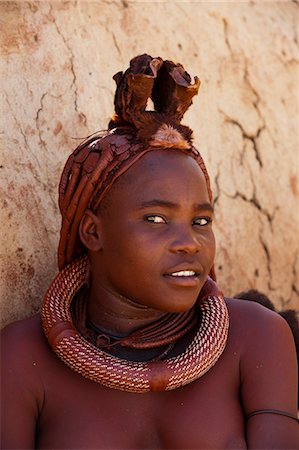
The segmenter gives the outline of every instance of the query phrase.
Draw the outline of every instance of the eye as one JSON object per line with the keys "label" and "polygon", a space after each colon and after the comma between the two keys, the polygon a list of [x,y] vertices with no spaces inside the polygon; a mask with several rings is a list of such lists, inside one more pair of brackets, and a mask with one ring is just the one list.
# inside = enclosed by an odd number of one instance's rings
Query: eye
{"label": "eye", "polygon": [[202,217],[195,219],[193,223],[194,225],[205,226],[212,222],[212,219],[207,217]]}
{"label": "eye", "polygon": [[161,216],[157,215],[149,215],[151,216],[146,216],[145,219],[146,221],[156,224],[160,224],[164,223],[165,224],[166,222]]}

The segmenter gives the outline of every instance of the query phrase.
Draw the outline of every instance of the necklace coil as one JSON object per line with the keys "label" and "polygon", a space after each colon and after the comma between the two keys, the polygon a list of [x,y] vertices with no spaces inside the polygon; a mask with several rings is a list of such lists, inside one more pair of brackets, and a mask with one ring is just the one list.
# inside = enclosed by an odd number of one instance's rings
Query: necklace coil
{"label": "necklace coil", "polygon": [[85,256],[70,264],[57,275],[50,286],[45,296],[41,311],[42,325],[47,339],[52,349],[66,365],[86,378],[101,384],[107,387],[130,392],[140,393],[152,391],[164,391],[173,390],[192,382],[205,374],[217,361],[223,352],[227,342],[229,321],[227,308],[223,296],[209,296],[200,305],[202,316],[202,321],[192,341],[183,353],[177,356],[162,360],[144,362],[128,361],[111,355],[101,350],[84,339],[75,327],[70,310],[71,303],[75,295],[85,282],[85,276],[87,269],[87,257]]}

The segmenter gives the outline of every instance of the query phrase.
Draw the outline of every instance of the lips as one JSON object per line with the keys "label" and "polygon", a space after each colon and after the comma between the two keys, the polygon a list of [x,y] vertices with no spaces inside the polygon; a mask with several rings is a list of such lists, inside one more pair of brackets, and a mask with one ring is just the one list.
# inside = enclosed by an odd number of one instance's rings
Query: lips
{"label": "lips", "polygon": [[166,280],[172,284],[176,286],[195,287],[199,285],[200,280],[200,275],[203,271],[203,269],[197,265],[193,265],[185,263],[178,266],[174,267],[169,270],[163,275]]}
{"label": "lips", "polygon": [[203,268],[201,266],[198,262],[185,261],[183,262],[172,267],[171,267],[165,271],[164,276],[183,277],[198,276],[204,272]]}

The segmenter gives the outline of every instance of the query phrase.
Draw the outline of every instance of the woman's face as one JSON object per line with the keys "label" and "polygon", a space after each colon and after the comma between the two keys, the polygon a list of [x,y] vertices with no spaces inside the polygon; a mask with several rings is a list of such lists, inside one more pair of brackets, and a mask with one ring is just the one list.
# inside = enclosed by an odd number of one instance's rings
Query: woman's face
{"label": "woman's face", "polygon": [[97,283],[111,292],[128,298],[135,302],[163,311],[174,312],[181,312],[191,308],[195,302],[213,264],[215,252],[215,243],[212,227],[213,210],[210,203],[205,179],[201,169],[192,157],[175,150],[155,150],[146,154],[118,179],[107,194],[98,215],[100,224],[101,248],[94,256],[93,277],[97,277]]}

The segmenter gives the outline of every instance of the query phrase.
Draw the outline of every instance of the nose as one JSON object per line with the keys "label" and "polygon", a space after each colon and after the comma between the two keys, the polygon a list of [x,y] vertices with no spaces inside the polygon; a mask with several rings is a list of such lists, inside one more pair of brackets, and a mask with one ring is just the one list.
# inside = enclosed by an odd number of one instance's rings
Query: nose
{"label": "nose", "polygon": [[201,244],[199,235],[190,227],[181,227],[177,231],[173,240],[170,246],[170,251],[174,253],[180,252],[189,254],[198,253],[201,248]]}

